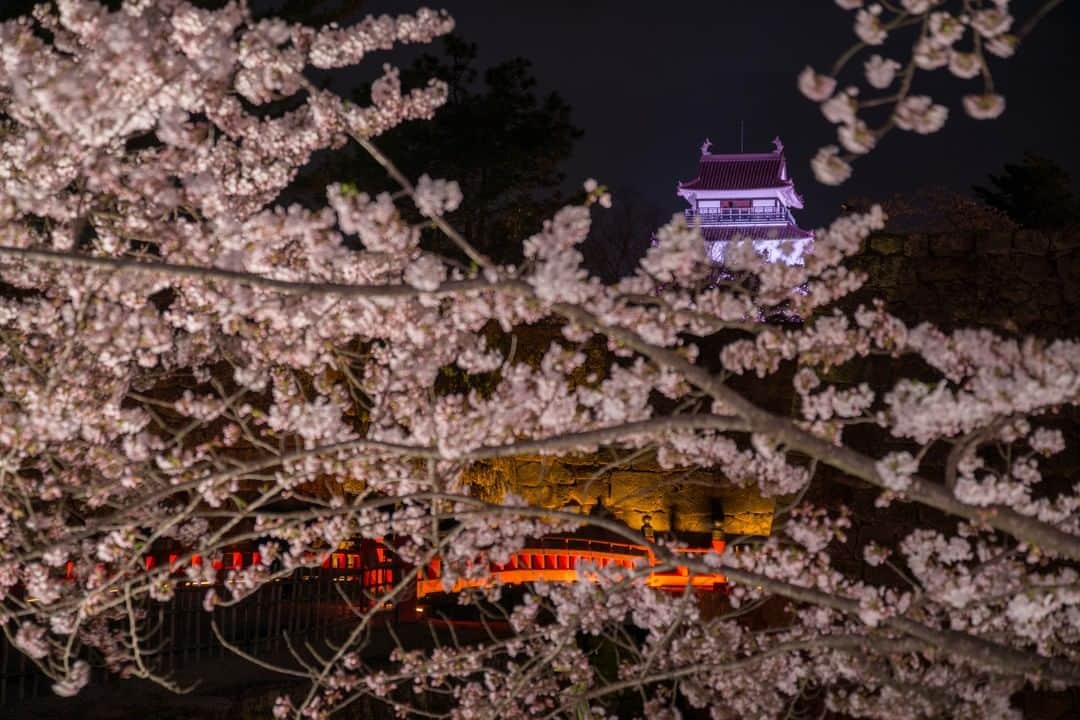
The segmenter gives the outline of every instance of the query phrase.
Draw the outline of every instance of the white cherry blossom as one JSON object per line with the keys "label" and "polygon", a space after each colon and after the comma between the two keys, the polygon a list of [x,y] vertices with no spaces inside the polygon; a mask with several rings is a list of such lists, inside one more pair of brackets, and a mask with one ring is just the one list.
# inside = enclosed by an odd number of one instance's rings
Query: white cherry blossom
{"label": "white cherry blossom", "polygon": [[839,156],[839,147],[832,145],[821,148],[811,163],[815,176],[820,182],[830,185],[840,185],[851,176],[851,167],[844,159]]}
{"label": "white cherry blossom", "polygon": [[1004,96],[994,93],[987,93],[976,95],[966,95],[963,99],[964,108],[968,115],[976,119],[992,119],[998,117],[1004,112],[1006,103]]}
{"label": "white cherry blossom", "polygon": [[838,137],[842,146],[850,152],[857,154],[864,154],[872,150],[876,143],[876,136],[861,119],[852,124],[842,125],[838,130]]}
{"label": "white cherry blossom", "polygon": [[835,79],[815,72],[812,67],[808,66],[798,75],[798,87],[801,93],[809,99],[818,102],[824,101],[833,95],[836,87]]}
{"label": "white cherry blossom", "polygon": [[868,59],[864,65],[867,82],[873,87],[879,89],[884,89],[890,86],[893,82],[897,72],[901,67],[900,63],[895,60],[883,58],[881,55],[875,54]]}
{"label": "white cherry blossom", "polygon": [[861,9],[856,13],[855,33],[863,42],[869,45],[879,45],[883,43],[887,37],[887,31],[883,26],[879,18],[879,14],[871,11]]}
{"label": "white cherry blossom", "polygon": [[939,131],[943,126],[948,116],[948,110],[944,105],[935,104],[930,96],[910,96],[898,105],[894,115],[894,119],[898,128],[922,134],[929,134]]}

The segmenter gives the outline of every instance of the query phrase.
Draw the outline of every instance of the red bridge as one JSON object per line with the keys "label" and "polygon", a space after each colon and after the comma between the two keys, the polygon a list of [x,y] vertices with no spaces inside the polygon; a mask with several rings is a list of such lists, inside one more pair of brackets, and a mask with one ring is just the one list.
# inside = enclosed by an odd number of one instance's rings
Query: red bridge
{"label": "red bridge", "polygon": [[[490,563],[483,578],[457,580],[449,592],[456,593],[468,588],[498,584],[515,585],[539,581],[564,583],[575,582],[588,575],[579,572],[582,568],[619,566],[628,570],[658,566],[656,559],[645,545],[570,536],[564,537],[552,536],[531,541],[529,546],[515,553],[506,564]],[[359,582],[364,589],[371,592],[388,590],[408,572],[417,572],[415,599],[444,592],[441,560],[437,559],[418,571],[394,557],[391,547],[382,542],[364,541],[359,548],[327,552],[321,561],[321,570],[311,569],[310,578],[329,577],[338,582]],[[260,563],[258,551],[226,551],[210,559],[194,554],[182,556],[176,552],[161,556],[147,555],[144,560],[147,571],[164,563],[179,573],[187,563],[197,567],[209,562],[214,570],[234,570]],[[703,590],[727,590],[726,576],[718,573],[691,573],[685,566],[650,571],[644,580],[647,585],[665,590],[680,591],[688,587]],[[675,550],[678,554],[689,557],[713,551],[724,552],[724,540],[713,540],[710,548],[686,548]]]}
{"label": "red bridge", "polygon": [[[490,563],[486,577],[475,579],[458,579],[449,592],[455,593],[470,587],[481,587],[493,584],[505,584],[512,585],[539,581],[550,582],[574,582],[584,577],[578,570],[580,566],[608,567],[612,565],[630,569],[657,565],[656,560],[646,546],[627,543],[572,537],[548,537],[532,542],[530,546],[516,553],[504,564]],[[705,590],[726,589],[726,578],[720,574],[691,574],[686,567],[678,567],[673,570],[655,571],[649,573],[645,580],[649,586],[667,590],[682,590],[688,586]],[[435,560],[422,570],[417,582],[417,599],[430,594],[446,592],[441,577],[441,561]],[[711,548],[680,549],[675,552],[685,555],[705,554],[711,550],[724,551],[723,540],[714,540]]]}

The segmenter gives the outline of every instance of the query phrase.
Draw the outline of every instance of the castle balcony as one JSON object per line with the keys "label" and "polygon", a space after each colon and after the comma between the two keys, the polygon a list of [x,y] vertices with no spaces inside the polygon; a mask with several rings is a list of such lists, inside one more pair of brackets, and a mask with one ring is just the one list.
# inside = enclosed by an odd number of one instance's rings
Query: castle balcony
{"label": "castle balcony", "polygon": [[688,224],[704,227],[728,225],[741,225],[795,223],[788,208],[782,207],[747,207],[709,208],[697,211],[691,210],[685,210],[685,216]]}

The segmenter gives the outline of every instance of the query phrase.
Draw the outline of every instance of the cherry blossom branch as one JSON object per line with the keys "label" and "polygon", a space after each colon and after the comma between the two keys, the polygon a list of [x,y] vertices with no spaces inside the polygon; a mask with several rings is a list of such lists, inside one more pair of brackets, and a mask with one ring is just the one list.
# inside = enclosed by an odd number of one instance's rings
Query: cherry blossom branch
{"label": "cherry blossom branch", "polygon": [[[1080,680],[1080,664],[1021,651],[966,633],[928,626],[903,616],[891,616],[882,620],[882,624],[937,649],[962,656],[982,667],[992,667],[1001,672],[1017,675],[1038,674],[1064,683],[1074,683]],[[861,609],[858,602],[812,588],[801,587],[754,572],[748,572],[725,563],[721,570],[733,580],[749,586],[759,586],[767,591],[790,599],[840,611],[857,617]],[[662,561],[685,566],[694,571],[706,574],[715,571],[715,566],[690,558],[677,557],[669,548],[653,543],[648,543],[652,552]],[[630,539],[634,537],[617,523],[589,517],[589,523]]]}
{"label": "cherry blossom branch", "polygon": [[433,290],[424,290],[408,285],[358,285],[320,281],[287,281],[240,271],[137,259],[86,255],[69,251],[61,251],[44,248],[31,248],[0,246],[0,255],[25,258],[69,266],[178,277],[188,277],[203,280],[218,280],[264,288],[287,294],[310,296],[332,296],[374,298],[411,298],[425,295],[433,296],[501,289],[513,281],[489,281],[485,279],[455,280],[446,281]]}
{"label": "cherry blossom branch", "polygon": [[[962,105],[968,115],[981,120],[997,118],[1005,109],[1005,97],[996,93],[986,53],[1009,59],[1041,19],[1061,4],[1061,0],[1044,0],[1038,3],[1018,32],[1009,33],[1015,21],[1008,0],[1000,0],[990,5],[969,0],[901,0],[900,5],[875,3],[866,5],[860,0],[836,0],[843,9],[855,11],[853,31],[859,40],[842,54],[828,75],[820,75],[807,66],[797,79],[800,91],[810,100],[820,103],[823,114],[832,123],[838,125],[837,140],[848,154],[841,156],[838,145],[823,146],[810,164],[817,179],[824,184],[840,185],[851,177],[853,161],[871,152],[894,126],[922,135],[940,131],[950,114],[946,105],[937,104],[927,95],[909,95],[911,72],[916,68],[927,73],[944,68],[960,80],[983,79],[983,92],[964,95]],[[915,36],[909,60],[902,62],[873,53],[865,63],[863,77],[837,92],[841,74],[850,61],[863,52],[883,46],[894,32],[916,24],[922,25]],[[887,121],[876,129],[871,129],[856,111],[885,105],[892,106]],[[855,100],[862,90],[884,92],[895,82],[896,71],[905,66],[908,84],[895,94],[887,94],[868,100]],[[965,36],[970,36],[970,49],[961,49]]]}
{"label": "cherry blossom branch", "polygon": [[[747,657],[713,663],[705,663],[609,683],[598,689],[584,694],[574,699],[594,699],[645,685],[689,677],[699,674],[746,670],[776,656],[796,652],[816,651],[831,649],[853,652],[863,652],[870,650],[882,654],[903,654],[925,650],[927,646],[915,639],[896,639],[882,638],[864,635],[815,637],[811,640],[783,642]],[[546,717],[556,717],[552,714]]]}
{"label": "cherry blossom branch", "polygon": [[[358,133],[346,117],[338,110],[338,119],[343,123],[350,138],[358,144],[376,161],[410,198],[416,198],[416,188],[410,179],[401,172],[388,156],[382,153],[366,135]],[[441,215],[431,214],[428,219],[480,268],[492,268],[491,260],[478,251],[454,228],[441,216]],[[301,85],[307,89],[309,93],[314,93],[318,90],[305,79],[301,79]]]}
{"label": "cherry blossom branch", "polygon": [[[600,528],[634,543],[644,544],[659,563],[658,567],[686,567],[693,572],[709,574],[719,569],[731,579],[747,586],[760,587],[767,591],[793,600],[836,610],[855,617],[860,616],[861,608],[857,601],[813,588],[800,586],[759,573],[744,570],[726,563],[720,566],[677,554],[667,546],[646,540],[620,522],[598,517],[583,517],[574,513],[543,508],[492,505],[467,496],[438,493],[414,496],[419,500],[448,500],[473,508],[465,511],[459,510],[449,517],[464,518],[473,514],[536,517],[569,520]],[[1080,681],[1080,664],[1014,649],[971,634],[929,626],[906,617],[897,615],[884,618],[882,624],[936,649],[961,656],[981,667],[990,667],[1007,674],[1018,675],[1036,674],[1061,682],[1072,683]]]}
{"label": "cherry blossom branch", "polygon": [[1063,0],[1045,0],[1041,6],[1032,14],[1017,33],[1018,40],[1022,41],[1034,30],[1035,26],[1051,12],[1063,3]]}
{"label": "cherry blossom branch", "polygon": [[[795,422],[758,407],[706,370],[687,361],[676,352],[651,345],[635,333],[626,329],[604,325],[584,309],[560,303],[553,309],[583,326],[590,327],[662,365],[675,370],[748,422],[752,431],[774,437],[782,444],[883,489],[888,489],[888,485],[879,474],[876,460],[845,446],[838,446],[820,439],[797,426]],[[956,499],[943,488],[915,475],[902,497],[954,515],[996,528],[1033,545],[1074,561],[1080,559],[1080,538],[1050,525],[1022,515],[1004,506],[973,507]]]}

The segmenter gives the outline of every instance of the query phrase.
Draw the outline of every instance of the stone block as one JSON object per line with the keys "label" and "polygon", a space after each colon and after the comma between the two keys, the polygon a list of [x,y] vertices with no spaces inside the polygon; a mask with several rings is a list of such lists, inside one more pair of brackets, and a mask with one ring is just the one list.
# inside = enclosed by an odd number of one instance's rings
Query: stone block
{"label": "stone block", "polygon": [[968,263],[958,257],[938,257],[928,259],[918,264],[918,276],[926,282],[936,284],[963,279],[969,274]]}
{"label": "stone block", "polygon": [[677,532],[705,534],[711,532],[713,519],[709,508],[705,507],[691,510],[681,510],[677,509],[672,515],[672,521]]}
{"label": "stone block", "polygon": [[897,256],[880,257],[873,267],[865,269],[869,277],[868,287],[896,288],[902,285],[910,275],[910,265],[903,257]]}
{"label": "stone block", "polygon": [[[665,496],[672,496],[671,480],[658,473],[625,471],[613,471],[606,480],[610,483],[612,503],[641,509],[645,511],[663,509],[667,503]],[[607,487],[603,481],[593,484],[598,490]]]}
{"label": "stone block", "polygon": [[529,487],[519,487],[516,492],[526,503],[537,506],[558,508],[565,507],[571,496],[566,490],[565,486],[561,487],[549,485],[541,485]]}
{"label": "stone block", "polygon": [[980,254],[988,254],[993,255],[1010,253],[1012,249],[1012,238],[1011,233],[1003,232],[983,232],[978,235],[976,239],[976,252]]}
{"label": "stone block", "polygon": [[1054,234],[1051,239],[1051,246],[1056,251],[1066,251],[1080,248],[1080,228],[1073,228]]}
{"label": "stone block", "polygon": [[1073,254],[1068,257],[1062,258],[1058,261],[1057,267],[1059,276],[1062,280],[1062,287],[1066,301],[1071,304],[1075,304],[1080,303],[1080,255]]}
{"label": "stone block", "polygon": [[1047,282],[1039,286],[1039,291],[1036,295],[1035,299],[1039,305],[1045,309],[1053,309],[1058,308],[1064,304],[1061,285],[1056,282]]}
{"label": "stone block", "polygon": [[905,236],[904,241],[903,254],[908,257],[922,257],[927,255],[929,251],[928,239],[925,235],[917,234]]}
{"label": "stone block", "polygon": [[656,455],[653,451],[648,454],[635,459],[631,462],[624,465],[622,467],[629,470],[643,472],[671,472],[671,469],[664,469],[656,459]]}
{"label": "stone block", "polygon": [[1034,230],[1020,230],[1015,234],[1013,246],[1017,252],[1029,254],[1047,254],[1050,247],[1050,238],[1045,233]]}
{"label": "stone block", "polygon": [[929,243],[930,247],[930,252],[933,256],[944,257],[956,257],[968,254],[972,251],[974,244],[971,237],[963,234],[950,233],[931,236]]}
{"label": "stone block", "polygon": [[1024,303],[1025,304],[1018,304],[1009,309],[1007,319],[1012,320],[1017,327],[1029,327],[1034,325],[1041,319],[1042,314],[1036,306]]}
{"label": "stone block", "polygon": [[522,488],[550,485],[573,485],[577,482],[569,467],[560,462],[545,461],[547,462],[523,462],[516,465],[513,475],[512,484]]}
{"label": "stone block", "polygon": [[1005,301],[1012,304],[1019,304],[1028,302],[1031,298],[1032,290],[1023,283],[1009,282],[998,289],[997,295],[996,299]]}
{"label": "stone block", "polygon": [[767,535],[771,534],[772,513],[737,512],[729,514],[725,511],[724,524],[724,532],[729,535]]}
{"label": "stone block", "polygon": [[1025,280],[1031,283],[1037,288],[1053,278],[1055,268],[1054,263],[1045,257],[1023,257],[1017,259],[1020,271],[1020,276]]}
{"label": "stone block", "polygon": [[904,248],[904,237],[893,235],[874,235],[869,240],[870,249],[876,252],[885,255],[893,255],[902,253]]}

